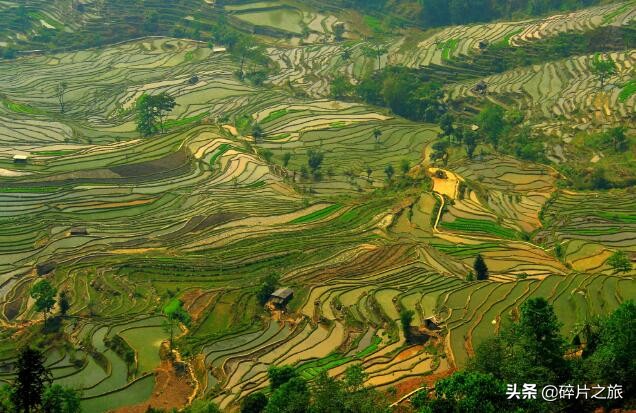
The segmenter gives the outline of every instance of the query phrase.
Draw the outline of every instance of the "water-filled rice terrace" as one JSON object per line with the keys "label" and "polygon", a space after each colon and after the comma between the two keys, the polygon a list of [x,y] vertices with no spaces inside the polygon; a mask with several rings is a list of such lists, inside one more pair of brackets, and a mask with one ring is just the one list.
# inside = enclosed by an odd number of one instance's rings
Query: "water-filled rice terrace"
{"label": "water-filled rice terrace", "polygon": [[[0,64],[0,323],[0,381],[11,381],[16,339],[24,337],[40,317],[28,296],[29,287],[43,276],[71,296],[71,308],[63,326],[64,342],[51,342],[45,353],[56,382],[80,388],[85,411],[99,412],[142,403],[152,395],[161,361],[161,344],[168,336],[161,310],[168,298],[179,297],[192,319],[189,329],[178,332],[182,355],[192,368],[194,395],[214,399],[223,408],[235,406],[242,397],[266,387],[268,366],[293,364],[309,381],[323,371],[340,376],[350,364],[361,363],[368,375],[368,384],[383,389],[408,380],[418,380],[465,365],[476,343],[499,330],[527,297],[545,296],[554,306],[567,337],[575,325],[590,315],[605,313],[636,294],[633,273],[616,276],[606,262],[615,249],[636,253],[635,201],[632,191],[578,192],[557,188],[558,173],[549,167],[494,154],[452,161],[443,168],[445,178],[437,178],[427,164],[431,144],[438,138],[438,126],[406,121],[381,108],[326,98],[330,78],[341,70],[358,77],[376,63],[362,55],[363,42],[354,43],[351,62],[342,62],[340,44],[272,48],[267,51],[281,69],[261,88],[236,79],[237,63],[225,52],[216,52],[205,43],[168,38],[150,38],[97,49],[30,57]],[[619,4],[593,8],[549,20],[454,27],[417,42],[391,43],[385,62],[442,67],[474,49],[480,40],[505,41],[514,47],[562,31],[628,23],[634,11]],[[494,100],[499,94],[515,96],[521,107],[546,116],[561,115],[574,120],[572,105],[597,105],[585,98],[590,82],[584,56],[491,76]],[[141,140],[135,130],[134,102],[143,92],[175,95],[177,105],[166,122],[167,132]],[[258,7],[226,6],[236,19],[265,21],[257,13],[274,13],[288,24],[309,24],[312,33],[331,34],[334,19],[283,8],[276,2],[263,2]],[[264,311],[255,294],[272,268],[281,275],[281,283],[295,291],[286,313]],[[407,160],[414,170],[432,176],[432,191],[419,185],[403,192],[385,189],[384,166]],[[415,311],[414,322],[427,339],[417,344],[407,343],[398,321],[402,307]],[[300,176],[310,149],[325,154],[320,181]],[[465,281],[477,252],[485,258],[491,273],[489,281]],[[627,116],[634,97],[621,103],[613,93],[605,116]],[[623,78],[633,63],[633,51],[614,55]],[[60,113],[56,91],[60,82],[67,82],[66,111]],[[308,97],[300,98],[278,88],[288,82],[304,88]],[[255,140],[246,124],[259,122],[265,137]],[[472,92],[460,81],[447,91],[458,96]],[[14,154],[29,155],[28,165],[13,164]],[[281,166],[286,153],[292,154],[287,166]]]}

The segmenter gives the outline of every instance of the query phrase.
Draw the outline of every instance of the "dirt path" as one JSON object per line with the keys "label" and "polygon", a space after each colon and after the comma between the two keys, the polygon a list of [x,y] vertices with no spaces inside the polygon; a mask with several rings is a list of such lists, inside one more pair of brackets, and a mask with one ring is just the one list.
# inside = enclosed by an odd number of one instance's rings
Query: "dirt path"
{"label": "dirt path", "polygon": [[134,406],[123,407],[116,410],[112,413],[145,413],[150,407],[168,410],[175,408],[179,409],[187,406],[194,387],[190,374],[186,372],[182,374],[178,374],[170,361],[164,360],[156,370],[155,385],[150,399],[144,402]]}

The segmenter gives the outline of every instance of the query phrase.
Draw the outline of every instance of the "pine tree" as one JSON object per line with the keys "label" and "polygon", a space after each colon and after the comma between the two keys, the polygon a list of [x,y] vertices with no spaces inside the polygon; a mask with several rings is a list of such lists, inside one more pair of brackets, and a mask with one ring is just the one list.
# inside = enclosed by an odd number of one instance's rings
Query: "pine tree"
{"label": "pine tree", "polygon": [[475,259],[473,267],[474,268],[477,280],[487,280],[489,276],[489,271],[487,266],[481,254],[478,254]]}
{"label": "pine tree", "polygon": [[13,403],[17,411],[26,413],[35,412],[42,402],[42,395],[47,384],[51,384],[51,374],[44,364],[45,359],[43,355],[39,350],[28,347],[26,347],[19,353],[17,364],[17,373],[16,378],[13,384],[13,391],[12,395]]}

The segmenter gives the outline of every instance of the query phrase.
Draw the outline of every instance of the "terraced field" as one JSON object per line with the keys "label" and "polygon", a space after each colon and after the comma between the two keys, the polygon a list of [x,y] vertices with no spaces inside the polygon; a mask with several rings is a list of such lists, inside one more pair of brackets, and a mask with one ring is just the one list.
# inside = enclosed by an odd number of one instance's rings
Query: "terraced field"
{"label": "terraced field", "polygon": [[[613,26],[626,26],[633,22],[635,16],[633,0],[535,20],[456,26],[444,29],[431,35],[416,33],[406,37],[387,38],[383,42],[387,51],[381,58],[381,65],[400,65],[416,68],[430,68],[433,75],[437,72],[460,79],[465,75],[473,78],[478,77],[483,68],[468,65],[456,66],[452,60],[458,57],[479,53],[479,44],[504,44],[517,48],[529,43],[548,38],[567,32],[581,32],[600,27]],[[272,84],[282,85],[288,82],[315,97],[328,96],[330,80],[337,74],[345,74],[354,80],[377,67],[377,60],[364,54],[364,48],[369,42],[360,41],[343,44],[311,45],[288,48],[268,48],[268,53],[280,68],[280,72],[271,79]],[[343,59],[343,53],[347,49],[349,56]],[[519,80],[519,86],[523,85],[523,81]]]}
{"label": "terraced field", "polygon": [[[164,37],[145,38],[96,49],[31,56],[0,63],[0,348],[0,382],[12,381],[16,346],[43,325],[28,292],[35,281],[43,277],[70,294],[71,307],[63,322],[63,338],[45,343],[47,361],[56,382],[81,389],[83,410],[97,413],[145,402],[156,392],[158,369],[168,350],[164,303],[178,297],[193,321],[175,328],[175,342],[192,378],[191,396],[213,399],[223,408],[234,409],[243,397],[268,386],[267,370],[270,365],[293,365],[309,381],[323,371],[339,377],[349,365],[362,364],[370,385],[385,390],[413,378],[444,373],[465,365],[476,344],[508,323],[528,297],[546,296],[555,307],[566,337],[588,316],[606,313],[636,294],[633,271],[617,276],[606,261],[616,249],[636,255],[636,203],[632,189],[579,193],[559,188],[559,174],[550,167],[482,151],[472,159],[454,155],[445,166],[430,164],[431,144],[440,140],[438,125],[407,121],[382,108],[327,98],[330,81],[339,72],[358,80],[378,63],[362,53],[367,41],[331,42],[338,19],[328,13],[301,9],[276,1],[225,4],[224,10],[234,24],[245,24],[266,37],[270,29],[288,32],[290,38],[271,44],[266,54],[280,67],[262,87],[239,79],[237,59],[205,42]],[[578,128],[623,121],[633,113],[634,95],[621,100],[617,86],[595,93],[596,83],[589,71],[589,55],[487,76],[489,101],[507,100],[548,132],[574,123]],[[380,62],[445,71],[459,57],[473,54],[480,41],[506,42],[513,48],[566,31],[627,24],[635,17],[632,1],[531,21],[461,26],[385,40],[389,50]],[[177,105],[166,121],[167,131],[149,138],[138,137],[134,106],[142,93],[174,95]],[[255,294],[273,269],[295,293],[285,312],[265,311]],[[635,51],[613,53],[619,70],[607,83],[618,84],[631,77]],[[480,72],[475,70],[470,81],[460,77],[446,88],[448,99],[476,98],[471,89]],[[400,309],[411,309],[423,341],[409,343],[399,325]],[[482,254],[490,270],[489,281],[468,281],[476,254]],[[309,151],[325,155],[314,177],[307,171]],[[387,164],[397,169],[406,162],[409,167],[387,180]],[[28,155],[27,164],[14,163],[13,155]],[[64,82],[64,110],[60,107],[58,90]],[[63,21],[43,10],[46,22]],[[351,49],[350,60],[341,56],[345,46]],[[357,36],[349,26],[344,37]],[[292,44],[302,39],[314,45]]]}
{"label": "terraced field", "polygon": [[[537,66],[527,67],[482,79],[488,86],[488,99],[496,103],[503,101],[512,101],[514,107],[522,111],[528,116],[540,116],[548,120],[538,127],[548,134],[572,135],[573,125],[580,130],[585,130],[594,125],[613,124],[630,117],[636,102],[634,96],[624,99],[619,99],[621,86],[631,78],[636,60],[636,50],[632,50],[622,53],[612,53],[608,55],[617,63],[617,69],[604,90],[600,90],[598,79],[590,71],[590,66],[594,56],[583,56]],[[477,95],[473,90],[475,81],[457,83],[448,91],[450,99]]]}

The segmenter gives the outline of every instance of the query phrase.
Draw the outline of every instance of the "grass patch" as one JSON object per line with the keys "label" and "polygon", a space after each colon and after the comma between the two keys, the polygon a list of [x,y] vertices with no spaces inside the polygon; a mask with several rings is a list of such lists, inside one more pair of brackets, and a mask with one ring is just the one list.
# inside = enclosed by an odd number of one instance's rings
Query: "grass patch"
{"label": "grass patch", "polygon": [[335,204],[301,217],[299,217],[289,222],[293,224],[300,223],[306,223],[315,221],[321,219],[342,208],[343,206],[339,204]]}
{"label": "grass patch", "polygon": [[27,104],[24,104],[11,101],[7,99],[2,99],[2,104],[9,110],[16,113],[31,114],[40,114],[44,113],[44,112]]}
{"label": "grass patch", "polygon": [[636,93],[636,78],[627,82],[627,83],[621,90],[618,97],[619,101],[624,102],[628,99],[635,93]]}
{"label": "grass patch", "polygon": [[300,110],[299,110],[280,109],[272,112],[260,122],[262,124],[274,121],[286,115],[286,114],[300,112]]}
{"label": "grass patch", "polygon": [[633,6],[636,2],[632,1],[627,3],[621,7],[603,16],[603,22],[607,24],[608,23],[612,22],[617,16],[623,13]]}
{"label": "grass patch", "polygon": [[382,340],[379,336],[374,336],[371,344],[367,347],[358,353],[357,353],[355,357],[361,359],[371,354],[377,350]]}
{"label": "grass patch", "polygon": [[210,160],[210,166],[213,167],[217,159],[222,155],[229,149],[231,145],[226,143],[220,145],[218,149],[212,156]]}
{"label": "grass patch", "polygon": [[383,33],[384,31],[382,27],[382,21],[376,17],[368,15],[364,15],[363,20],[364,24],[368,27],[375,33]]}
{"label": "grass patch", "polygon": [[496,243],[482,243],[480,244],[471,245],[457,244],[430,244],[432,246],[440,251],[458,258],[466,258],[474,256],[478,253],[486,251],[491,251],[500,249],[500,245]]}
{"label": "grass patch", "polygon": [[332,122],[330,125],[331,128],[339,129],[344,127],[348,125],[347,124],[345,121],[338,121],[336,122]]}
{"label": "grass patch", "polygon": [[569,230],[568,232],[573,234],[580,235],[594,236],[607,235],[615,234],[621,232],[622,229],[619,227],[610,227],[608,228],[597,228],[599,229],[591,228],[578,228]]}
{"label": "grass patch", "polygon": [[636,223],[636,214],[619,213],[607,212],[603,211],[599,211],[594,213],[594,215],[607,220],[624,223]]}
{"label": "grass patch", "polygon": [[500,41],[493,44],[493,46],[500,48],[504,48],[510,46],[510,39],[514,36],[521,33],[524,29],[518,29],[509,33],[503,37]]}
{"label": "grass patch", "polygon": [[471,232],[480,232],[485,233],[499,237],[509,239],[519,239],[520,235],[519,232],[512,229],[502,227],[494,222],[474,219],[457,218],[452,222],[445,222],[441,223],[442,227],[452,230],[455,230]]}
{"label": "grass patch", "polygon": [[289,133],[284,133],[282,134],[275,135],[267,138],[269,139],[267,140],[280,140],[285,139],[291,136],[291,134]]}
{"label": "grass patch", "polygon": [[51,151],[36,151],[32,152],[33,154],[43,156],[61,156],[70,154],[78,152],[78,150],[53,150]]}
{"label": "grass patch", "polygon": [[437,47],[442,50],[442,60],[451,60],[453,52],[457,49],[459,43],[459,39],[450,39],[445,42],[441,44]]}
{"label": "grass patch", "polygon": [[59,191],[60,187],[48,186],[43,186],[41,187],[0,187],[0,193],[47,193]]}
{"label": "grass patch", "polygon": [[179,127],[203,120],[210,113],[205,112],[198,115],[193,116],[180,119],[173,119],[165,121],[165,128],[168,129],[175,127]]}

